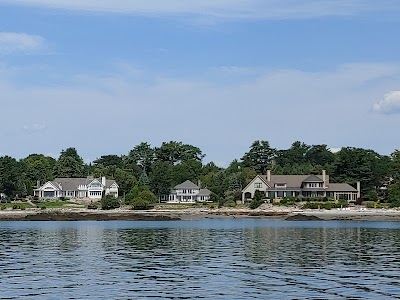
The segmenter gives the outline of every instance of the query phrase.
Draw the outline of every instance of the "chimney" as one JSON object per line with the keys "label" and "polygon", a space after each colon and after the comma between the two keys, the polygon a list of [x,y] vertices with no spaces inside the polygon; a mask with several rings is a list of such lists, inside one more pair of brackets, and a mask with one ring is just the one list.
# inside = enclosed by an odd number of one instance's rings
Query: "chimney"
{"label": "chimney", "polygon": [[36,185],[37,189],[39,189],[41,185],[40,186],[40,182],[41,181],[37,180],[37,187]]}
{"label": "chimney", "polygon": [[322,176],[323,184],[323,188],[326,188],[326,170],[322,170]]}
{"label": "chimney", "polygon": [[106,177],[103,176],[102,178],[102,182],[101,182],[103,186],[106,186]]}
{"label": "chimney", "polygon": [[271,180],[271,170],[267,170],[267,181],[270,182]]}
{"label": "chimney", "polygon": [[361,185],[360,181],[357,181],[357,198],[361,198]]}

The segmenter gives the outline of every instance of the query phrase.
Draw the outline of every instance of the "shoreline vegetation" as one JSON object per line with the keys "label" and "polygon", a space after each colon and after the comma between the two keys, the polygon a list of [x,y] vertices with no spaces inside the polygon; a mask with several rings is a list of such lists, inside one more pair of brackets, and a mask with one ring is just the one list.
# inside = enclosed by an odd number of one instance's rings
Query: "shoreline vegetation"
{"label": "shoreline vegetation", "polygon": [[354,207],[350,208],[326,210],[324,209],[316,210],[292,208],[293,207],[279,207],[268,206],[257,209],[241,208],[184,208],[180,209],[174,208],[169,209],[162,207],[149,210],[143,210],[137,211],[123,208],[112,210],[94,210],[83,208],[51,208],[44,210],[37,208],[31,208],[23,210],[4,210],[0,211],[0,221],[114,221],[118,220],[131,221],[167,221],[190,220],[202,220],[220,218],[252,218],[293,221],[389,221],[400,222],[400,210],[394,209],[369,209],[362,207],[358,208]]}

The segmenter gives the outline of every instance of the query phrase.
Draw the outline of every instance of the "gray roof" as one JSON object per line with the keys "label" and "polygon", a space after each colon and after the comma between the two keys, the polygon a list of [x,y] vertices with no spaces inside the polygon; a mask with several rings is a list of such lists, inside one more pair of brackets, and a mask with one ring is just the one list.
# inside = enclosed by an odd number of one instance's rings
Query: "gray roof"
{"label": "gray roof", "polygon": [[317,182],[323,182],[323,180],[315,175],[311,175],[304,180],[302,181],[305,182],[309,183],[312,182],[310,183]]}
{"label": "gray roof", "polygon": [[184,189],[201,189],[198,186],[189,180],[186,181],[174,187],[175,190]]}
{"label": "gray roof", "polygon": [[200,189],[200,191],[198,195],[199,196],[209,196],[211,195],[211,191],[207,189]]}
{"label": "gray roof", "polygon": [[[101,178],[94,178],[87,177],[89,178],[57,178],[53,181],[52,182],[54,186],[61,188],[61,190],[68,191],[73,191],[77,190],[80,185],[87,185],[91,183],[92,181],[96,180],[100,182],[101,184],[102,180]],[[108,188],[113,184],[117,182],[114,180],[106,180],[106,188]]]}
{"label": "gray roof", "polygon": [[329,184],[327,191],[344,192],[357,192],[357,189],[353,187],[346,183],[333,183]]}
{"label": "gray roof", "polygon": [[[289,188],[300,188],[305,180],[311,176],[309,175],[271,175],[271,181],[267,182],[267,176],[265,175],[261,175],[264,181],[268,183],[271,187],[274,187],[276,183],[286,183],[286,187]],[[322,175],[312,175],[318,178],[322,183]],[[329,181],[329,175],[326,175],[326,182],[328,185]]]}
{"label": "gray roof", "polygon": [[337,192],[357,192],[357,189],[353,187],[346,183],[329,183],[329,175],[326,175],[326,183],[327,189],[315,188],[309,188],[301,189],[303,182],[323,182],[322,175],[271,175],[271,181],[267,181],[267,175],[260,175],[264,181],[268,183],[272,188],[266,190],[278,190],[275,187],[275,183],[286,183],[286,188],[280,188],[279,190],[305,190],[303,191],[309,190]]}

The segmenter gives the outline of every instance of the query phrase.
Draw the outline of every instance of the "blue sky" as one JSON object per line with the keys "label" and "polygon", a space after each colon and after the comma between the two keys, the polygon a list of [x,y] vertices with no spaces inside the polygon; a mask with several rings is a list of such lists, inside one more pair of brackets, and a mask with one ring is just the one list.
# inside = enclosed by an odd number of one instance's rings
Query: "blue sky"
{"label": "blue sky", "polygon": [[103,154],[125,154],[143,140],[157,147],[163,141],[176,140],[196,145],[202,149],[210,160],[224,166],[234,158],[240,158],[254,140],[269,140],[273,147],[286,148],[297,139],[312,144],[326,144],[333,148],[348,146],[371,148],[385,155],[400,147],[396,136],[400,123],[400,41],[398,33],[400,26],[400,3],[395,0],[317,0],[202,0],[175,1],[93,0],[40,0],[1,0],[0,5],[0,139],[0,154],[20,158],[32,153],[56,155],[62,150],[73,145],[88,162]]}

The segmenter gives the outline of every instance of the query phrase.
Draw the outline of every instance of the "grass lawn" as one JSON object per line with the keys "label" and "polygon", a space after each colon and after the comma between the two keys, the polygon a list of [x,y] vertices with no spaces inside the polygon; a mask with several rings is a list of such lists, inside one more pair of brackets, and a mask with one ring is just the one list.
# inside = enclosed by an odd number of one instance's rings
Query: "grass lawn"
{"label": "grass lawn", "polygon": [[19,207],[15,209],[23,209],[32,208],[32,206],[27,203],[21,202],[14,203],[12,202],[10,203],[1,203],[0,205],[0,209],[2,210],[9,209],[13,209],[15,207]]}
{"label": "grass lawn", "polygon": [[60,208],[72,206],[77,207],[84,207],[86,206],[82,205],[72,202],[66,201],[44,201],[37,204],[37,206],[41,208]]}

